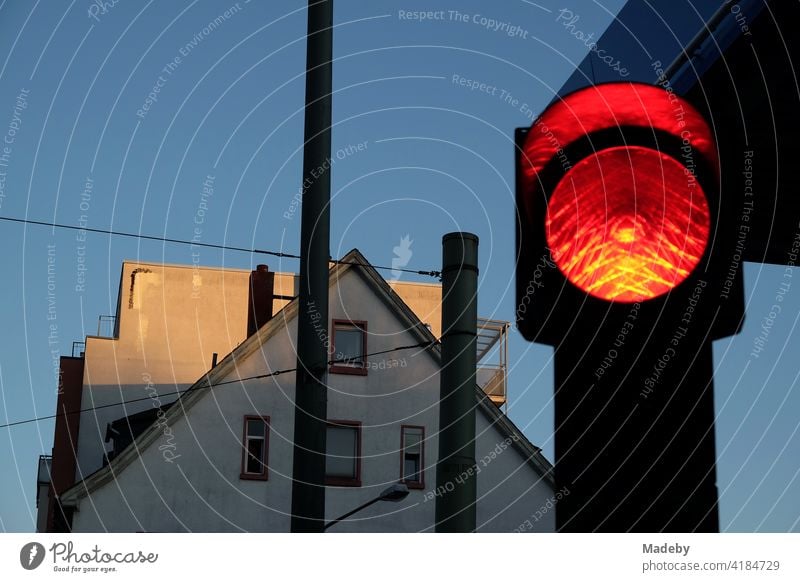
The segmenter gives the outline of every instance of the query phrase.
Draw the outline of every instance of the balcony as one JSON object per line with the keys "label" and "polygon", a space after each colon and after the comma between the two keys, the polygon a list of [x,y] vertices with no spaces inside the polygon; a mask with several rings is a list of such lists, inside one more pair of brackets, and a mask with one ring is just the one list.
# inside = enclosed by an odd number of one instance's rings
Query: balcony
{"label": "balcony", "polygon": [[85,357],[86,343],[85,341],[72,341],[72,358],[81,358]]}
{"label": "balcony", "polygon": [[510,324],[506,321],[494,320],[479,318],[477,334],[477,366],[476,381],[496,406],[503,408],[507,403],[507,360],[508,354],[507,337]]}
{"label": "balcony", "polygon": [[49,486],[51,479],[52,457],[51,455],[40,455],[38,460],[37,485],[36,506],[39,507],[39,499],[41,488]]}
{"label": "balcony", "polygon": [[108,315],[101,315],[98,319],[97,333],[96,337],[113,339],[118,337],[117,318],[116,316]]}

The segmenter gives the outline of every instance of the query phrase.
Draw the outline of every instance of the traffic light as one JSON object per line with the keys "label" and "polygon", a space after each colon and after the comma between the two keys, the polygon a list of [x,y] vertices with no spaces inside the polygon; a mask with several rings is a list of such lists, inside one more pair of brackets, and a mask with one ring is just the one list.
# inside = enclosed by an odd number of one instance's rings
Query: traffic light
{"label": "traffic light", "polygon": [[554,346],[556,478],[560,487],[570,491],[557,504],[556,522],[560,531],[714,531],[718,529],[715,476],[712,340],[738,332],[744,315],[740,261],[736,261],[736,216],[720,190],[719,161],[712,129],[694,106],[667,89],[644,84],[621,82],[592,86],[572,93],[549,106],[529,129],[517,130],[517,326],[526,339]]}
{"label": "traffic light", "polygon": [[[716,282],[730,276],[729,259],[732,253],[729,237],[720,237],[731,220],[723,207],[719,190],[717,149],[709,125],[691,104],[661,87],[632,83],[608,83],[581,89],[552,104],[528,130],[517,130],[517,208],[518,212],[517,325],[527,339],[549,344],[560,341],[562,326],[553,319],[573,312],[577,301],[583,310],[605,312],[611,304],[642,302],[646,309],[660,312],[669,301],[676,303],[679,295],[692,293],[692,281],[699,275]],[[740,274],[735,272],[734,292],[725,294],[725,316],[715,323],[712,338],[734,334],[741,318],[727,315],[741,313]]]}

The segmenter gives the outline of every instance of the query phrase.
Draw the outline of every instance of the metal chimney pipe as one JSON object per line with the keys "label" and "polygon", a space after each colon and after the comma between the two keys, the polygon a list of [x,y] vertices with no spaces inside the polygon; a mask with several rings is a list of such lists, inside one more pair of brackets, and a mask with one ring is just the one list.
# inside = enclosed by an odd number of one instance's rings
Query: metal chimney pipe
{"label": "metal chimney pipe", "polygon": [[476,363],[478,251],[479,238],[472,233],[456,232],[447,234],[443,238],[442,291],[442,369],[440,375],[439,432],[439,450],[436,475],[437,492],[435,512],[435,532],[474,532],[476,525],[476,507],[477,479],[475,453]]}

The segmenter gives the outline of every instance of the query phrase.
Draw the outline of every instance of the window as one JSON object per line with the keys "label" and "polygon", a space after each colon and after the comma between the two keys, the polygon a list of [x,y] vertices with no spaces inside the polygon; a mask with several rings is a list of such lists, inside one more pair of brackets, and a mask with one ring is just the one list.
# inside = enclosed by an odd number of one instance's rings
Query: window
{"label": "window", "polygon": [[336,362],[331,364],[330,372],[334,373],[363,375],[367,375],[366,348],[366,334],[367,326],[366,322],[338,320],[332,320],[333,331],[332,361]]}
{"label": "window", "polygon": [[242,465],[240,479],[267,480],[267,473],[268,440],[269,430],[269,418],[260,416],[244,416],[243,450]]}
{"label": "window", "polygon": [[410,489],[424,488],[424,427],[416,426],[401,426],[401,482],[405,483]]}
{"label": "window", "polygon": [[359,422],[345,421],[331,421],[327,429],[326,484],[336,486],[360,486],[360,450],[361,426]]}

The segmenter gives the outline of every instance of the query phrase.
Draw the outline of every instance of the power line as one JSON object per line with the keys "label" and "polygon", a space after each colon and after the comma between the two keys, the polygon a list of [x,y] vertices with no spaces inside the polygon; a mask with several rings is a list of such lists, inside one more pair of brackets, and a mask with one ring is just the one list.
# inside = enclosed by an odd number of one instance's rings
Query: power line
{"label": "power line", "polygon": [[[157,394],[158,399],[165,396],[179,395],[178,402],[182,396],[195,391],[231,384],[239,383],[249,380],[268,378],[291,372],[295,372],[298,368],[290,368],[253,376],[210,384],[196,388],[189,388],[183,391],[179,391]],[[139,398],[82,409],[63,413],[65,416],[77,414],[144,401],[153,400],[152,396]],[[438,344],[439,340],[434,340],[410,345],[402,346],[380,351],[364,354],[363,358],[404,350],[422,347],[428,348]],[[61,413],[22,420],[0,425],[0,429],[57,418]],[[353,358],[327,361],[328,365],[353,362]]]}
{"label": "power line", "polygon": [[386,270],[403,272],[428,276],[431,277],[441,279],[441,271],[435,270],[416,270],[397,267],[393,267],[377,265],[372,264],[368,265],[341,260],[330,259],[331,263],[363,267],[370,266],[377,270]]}
{"label": "power line", "polygon": [[[414,344],[392,348],[385,350],[369,353],[362,356],[364,358],[403,350],[412,349],[419,347],[423,347],[427,348],[439,344],[439,340],[434,340],[432,341],[422,342]],[[326,363],[329,365],[334,365],[340,363],[347,363],[355,360],[352,358],[343,358],[345,359],[331,360]]]}
{"label": "power line", "polygon": [[190,241],[157,236],[124,232],[70,225],[9,217],[0,217],[0,220],[15,223],[26,224],[71,230],[76,230],[101,234],[165,242],[210,248],[268,255],[283,258],[300,259],[299,255],[274,251],[254,249],[194,241]]}
{"label": "power line", "polygon": [[[58,223],[0,216],[0,221],[62,229],[87,232],[167,243],[179,244],[254,254],[259,254],[290,259],[301,259],[300,255],[278,251],[255,249],[211,243],[141,234],[95,228],[83,227]],[[423,275],[441,279],[441,270],[418,270],[377,265],[368,265],[377,270],[388,270]],[[329,259],[331,263],[361,267],[366,267],[362,264],[338,259]]]}

